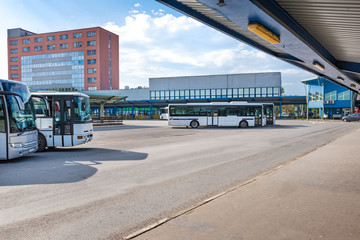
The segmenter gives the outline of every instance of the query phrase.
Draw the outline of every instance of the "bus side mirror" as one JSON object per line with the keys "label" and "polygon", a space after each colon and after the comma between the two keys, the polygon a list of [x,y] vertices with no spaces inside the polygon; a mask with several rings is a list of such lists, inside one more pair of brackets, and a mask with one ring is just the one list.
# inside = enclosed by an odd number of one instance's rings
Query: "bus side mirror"
{"label": "bus side mirror", "polygon": [[81,110],[84,111],[86,110],[86,106],[85,102],[82,102],[81,105]]}
{"label": "bus side mirror", "polygon": [[25,105],[21,97],[19,96],[14,96],[16,100],[20,110],[25,110]]}

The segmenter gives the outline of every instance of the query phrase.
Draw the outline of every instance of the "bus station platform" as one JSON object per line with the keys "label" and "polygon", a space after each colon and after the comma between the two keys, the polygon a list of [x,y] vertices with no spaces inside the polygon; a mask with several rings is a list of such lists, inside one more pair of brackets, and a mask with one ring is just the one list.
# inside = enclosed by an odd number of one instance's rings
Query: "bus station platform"
{"label": "bus station platform", "polygon": [[143,231],[150,230],[138,236],[133,235],[128,237],[136,239],[159,240],[177,239],[210,240],[226,239],[247,240],[310,240],[318,239],[335,240],[344,239],[351,240],[360,239],[360,155],[358,149],[360,130],[353,131],[305,155],[254,178],[246,182],[241,183],[236,187],[174,217],[161,222],[154,228],[143,229]]}

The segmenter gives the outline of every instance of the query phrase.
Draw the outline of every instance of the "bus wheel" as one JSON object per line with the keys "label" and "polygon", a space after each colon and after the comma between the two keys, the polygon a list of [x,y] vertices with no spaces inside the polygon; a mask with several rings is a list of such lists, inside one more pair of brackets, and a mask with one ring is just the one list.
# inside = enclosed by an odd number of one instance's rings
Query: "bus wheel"
{"label": "bus wheel", "polygon": [[37,152],[41,152],[45,150],[47,144],[46,143],[46,139],[40,132],[38,135],[38,148]]}
{"label": "bus wheel", "polygon": [[194,120],[194,121],[191,122],[190,125],[192,128],[196,128],[200,125],[199,124],[198,122]]}
{"label": "bus wheel", "polygon": [[241,128],[245,128],[249,126],[248,125],[247,121],[241,121],[239,124],[240,129]]}

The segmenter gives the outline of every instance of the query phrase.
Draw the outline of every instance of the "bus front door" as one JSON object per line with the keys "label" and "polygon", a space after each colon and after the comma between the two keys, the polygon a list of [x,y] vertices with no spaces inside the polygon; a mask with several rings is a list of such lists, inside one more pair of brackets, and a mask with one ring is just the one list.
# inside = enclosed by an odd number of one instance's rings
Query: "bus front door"
{"label": "bus front door", "polygon": [[218,114],[217,110],[213,109],[209,109],[208,112],[207,125],[210,126],[217,126],[218,124]]}
{"label": "bus front door", "polygon": [[3,95],[0,95],[0,143],[1,141],[0,148],[0,158],[1,160],[5,160],[8,158],[7,153],[8,148],[7,139],[7,132],[6,119],[7,119],[5,110],[5,106],[3,100]]}
{"label": "bus front door", "polygon": [[262,126],[262,108],[260,107],[256,107],[255,110],[255,127]]}
{"label": "bus front door", "polygon": [[55,97],[52,104],[53,106],[53,122],[54,120],[53,136],[54,146],[61,146],[66,147],[73,146],[73,127],[72,120],[73,110],[71,105],[72,99],[68,97]]}
{"label": "bus front door", "polygon": [[271,125],[275,124],[273,122],[273,107],[267,107],[265,108],[266,116],[266,125]]}

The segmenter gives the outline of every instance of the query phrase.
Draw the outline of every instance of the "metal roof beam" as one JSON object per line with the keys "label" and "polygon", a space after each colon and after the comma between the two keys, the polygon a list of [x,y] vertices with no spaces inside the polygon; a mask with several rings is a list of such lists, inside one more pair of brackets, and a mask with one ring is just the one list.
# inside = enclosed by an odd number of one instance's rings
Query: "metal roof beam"
{"label": "metal roof beam", "polygon": [[342,70],[346,72],[357,73],[355,74],[360,74],[360,63],[350,62],[338,61],[337,66]]}

